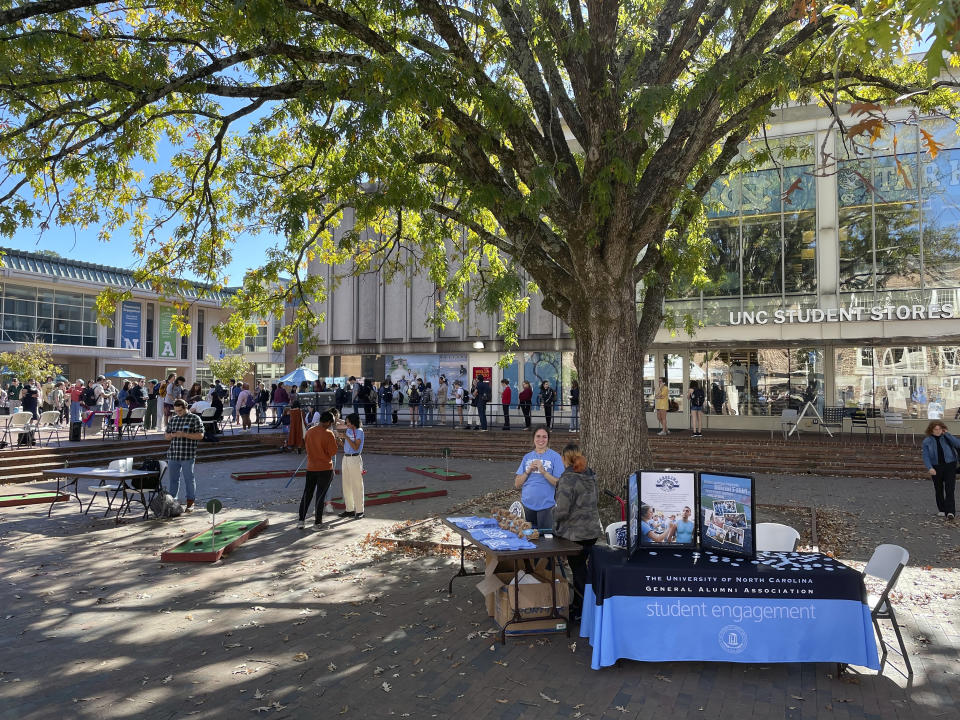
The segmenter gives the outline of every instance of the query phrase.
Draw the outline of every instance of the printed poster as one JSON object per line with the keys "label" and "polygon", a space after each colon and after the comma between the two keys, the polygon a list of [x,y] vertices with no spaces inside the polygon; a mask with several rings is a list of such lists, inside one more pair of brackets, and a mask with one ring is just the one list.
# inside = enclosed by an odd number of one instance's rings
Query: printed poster
{"label": "printed poster", "polygon": [[700,540],[702,549],[723,552],[750,557],[755,557],[753,497],[754,493],[753,477],[701,472],[699,486],[700,508]]}
{"label": "printed poster", "polygon": [[142,307],[139,302],[128,301],[124,301],[121,306],[121,327],[120,329],[121,347],[127,349],[140,349],[141,329],[141,317]]}
{"label": "printed poster", "polygon": [[162,359],[177,359],[177,340],[178,338],[176,330],[171,327],[173,319],[174,311],[171,306],[161,306],[159,310],[159,332],[158,357]]}
{"label": "printed poster", "polygon": [[641,547],[659,547],[665,545],[676,547],[696,547],[695,474],[688,472],[662,472],[650,471],[640,473],[640,501],[639,518]]}

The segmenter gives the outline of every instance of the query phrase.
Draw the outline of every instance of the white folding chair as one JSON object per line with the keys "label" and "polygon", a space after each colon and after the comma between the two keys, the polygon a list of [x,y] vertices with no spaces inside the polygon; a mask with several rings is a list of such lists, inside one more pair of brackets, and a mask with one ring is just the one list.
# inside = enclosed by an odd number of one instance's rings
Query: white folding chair
{"label": "white folding chair", "polygon": [[794,551],[800,538],[799,531],[787,525],[778,523],[757,523],[756,528],[756,551]]}
{"label": "white folding chair", "polygon": [[[102,493],[107,497],[108,503],[104,516],[105,518],[112,508],[112,502],[116,499],[117,495],[123,492],[126,484],[123,480],[119,480],[115,483],[107,484],[104,477],[99,485],[89,486],[88,489],[92,495],[84,514],[87,514],[98,493]],[[123,459],[110,461],[108,465],[108,469],[121,471],[132,469],[133,457]],[[118,511],[118,523],[120,513]]]}
{"label": "white folding chair", "polygon": [[19,445],[19,438],[24,434],[32,431],[34,427],[33,416],[31,412],[25,412],[21,411],[9,416],[9,420],[3,435],[3,440],[12,448],[14,433],[17,434]]}
{"label": "white folding chair", "polygon": [[881,544],[875,550],[864,570],[863,575],[865,581],[870,577],[886,583],[880,595],[868,594],[868,603],[872,619],[882,651],[880,667],[881,674],[888,655],[888,646],[882,636],[879,620],[888,620],[892,624],[900,649],[900,653],[906,665],[908,678],[912,678],[913,674],[907,651],[889,596],[898,581],[899,576],[909,559],[909,553],[905,548],[891,544]]}
{"label": "white folding chair", "polygon": [[[788,434],[792,428],[796,425],[799,414],[796,409],[783,409],[781,413],[780,422],[780,426],[782,434],[785,440],[788,438]],[[772,428],[771,430],[771,440],[772,438]]]}
{"label": "white folding chair", "polygon": [[48,448],[51,444],[51,440],[55,435],[59,446],[61,445],[60,438],[60,434],[69,430],[61,424],[61,413],[55,410],[43,412],[38,420],[35,424],[35,431],[37,432],[38,444],[42,444],[42,432],[48,432]]}
{"label": "white folding chair", "polygon": [[[887,412],[883,414],[883,423],[881,427],[881,434],[885,436],[888,432],[892,432],[895,436],[895,442],[899,444],[899,433],[906,435],[908,431],[905,427],[902,414],[897,412]],[[915,444],[915,436],[913,432],[909,431],[911,435],[911,442]]]}
{"label": "white folding chair", "polygon": [[612,547],[626,547],[626,543],[620,543],[617,537],[618,529],[626,527],[626,521],[620,521],[609,524],[606,528],[605,533],[608,544]]}

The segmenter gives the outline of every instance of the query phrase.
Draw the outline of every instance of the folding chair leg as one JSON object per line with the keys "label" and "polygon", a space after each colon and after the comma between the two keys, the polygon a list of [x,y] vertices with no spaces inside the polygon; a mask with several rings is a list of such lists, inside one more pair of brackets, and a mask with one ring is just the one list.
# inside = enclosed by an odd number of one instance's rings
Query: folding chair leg
{"label": "folding chair leg", "polygon": [[912,678],[913,674],[912,667],[908,656],[908,652],[906,647],[895,615],[891,607],[889,611],[890,618],[901,652],[905,664],[908,672],[908,677]]}
{"label": "folding chair leg", "polygon": [[872,617],[874,627],[881,650],[880,666],[879,667],[878,674],[882,674],[884,666],[885,665],[888,653],[885,641],[884,641],[881,628],[876,617]]}

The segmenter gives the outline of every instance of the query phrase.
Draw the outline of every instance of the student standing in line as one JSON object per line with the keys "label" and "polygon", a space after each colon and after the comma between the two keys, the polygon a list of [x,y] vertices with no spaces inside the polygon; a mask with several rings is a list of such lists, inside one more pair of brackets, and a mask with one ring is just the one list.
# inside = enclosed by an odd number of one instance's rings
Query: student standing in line
{"label": "student standing in line", "polygon": [[578,380],[571,380],[570,397],[570,405],[571,411],[569,429],[570,432],[579,432],[579,406],[580,392]]}
{"label": "student standing in line", "polygon": [[529,381],[524,380],[518,396],[518,404],[523,416],[525,429],[529,430],[531,427],[531,411],[533,394],[532,387]]}
{"label": "student standing in line", "polygon": [[503,414],[503,423],[502,430],[506,431],[510,431],[510,416],[509,412],[512,396],[512,391],[508,379],[501,379],[501,403]]}
{"label": "student standing in line", "polygon": [[333,478],[333,460],[337,452],[338,446],[336,435],[331,429],[335,417],[328,411],[320,415],[319,424],[309,429],[304,437],[307,456],[307,464],[304,490],[299,509],[298,529],[305,528],[306,517],[314,494],[316,491],[314,530],[324,530],[322,516],[326,495]]}
{"label": "student standing in line", "polygon": [[342,465],[342,480],[345,509],[338,517],[364,518],[364,493],[362,452],[364,441],[364,433],[362,429],[359,413],[351,413],[345,417],[346,427],[345,431],[344,454]]}

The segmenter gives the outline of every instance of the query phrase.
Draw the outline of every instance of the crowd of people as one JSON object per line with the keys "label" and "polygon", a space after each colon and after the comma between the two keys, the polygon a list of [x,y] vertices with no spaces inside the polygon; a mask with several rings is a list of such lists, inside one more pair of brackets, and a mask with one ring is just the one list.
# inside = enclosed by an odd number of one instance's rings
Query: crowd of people
{"label": "crowd of people", "polygon": [[[367,378],[361,381],[351,375],[344,386],[334,386],[335,406],[342,412],[345,407],[351,407],[355,413],[363,413],[366,425],[390,425],[407,424],[411,427],[435,425],[447,425],[468,430],[487,431],[492,414],[488,409],[495,401],[490,379],[479,373],[469,385],[458,379],[451,382],[441,374],[435,388],[432,382],[415,376],[410,380],[404,377],[397,381],[388,377],[378,384]],[[558,403],[558,393],[547,380],[540,382],[535,392],[530,382],[524,380],[516,401],[524,429],[531,430],[531,415],[533,407],[542,408],[545,423],[550,428],[553,424],[554,409]],[[501,408],[502,430],[511,431],[511,413],[517,413],[513,408],[513,389],[507,379],[500,380],[499,395],[496,399]],[[571,432],[579,431],[579,385],[575,379],[571,384],[569,396]]]}

